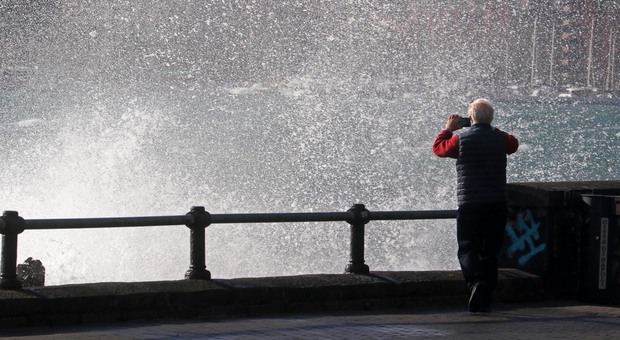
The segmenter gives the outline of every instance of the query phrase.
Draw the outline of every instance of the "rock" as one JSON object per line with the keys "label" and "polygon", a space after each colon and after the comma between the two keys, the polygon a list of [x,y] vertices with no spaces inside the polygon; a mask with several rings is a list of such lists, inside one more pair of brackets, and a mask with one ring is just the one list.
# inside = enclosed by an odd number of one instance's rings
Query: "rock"
{"label": "rock", "polygon": [[17,264],[17,277],[20,282],[22,282],[23,287],[39,287],[44,286],[45,280],[45,268],[42,264],[40,260],[33,260],[32,257],[28,257],[23,264]]}

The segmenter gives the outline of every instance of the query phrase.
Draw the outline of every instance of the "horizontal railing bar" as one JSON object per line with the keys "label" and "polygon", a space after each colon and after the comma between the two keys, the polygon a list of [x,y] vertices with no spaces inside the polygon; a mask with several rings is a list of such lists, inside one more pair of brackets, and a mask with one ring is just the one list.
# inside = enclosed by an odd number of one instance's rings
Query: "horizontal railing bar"
{"label": "horizontal railing bar", "polygon": [[[81,218],[59,219],[33,219],[25,220],[27,229],[31,230],[44,229],[71,229],[94,228],[136,227],[145,226],[184,225],[193,223],[193,215],[162,216],[125,217],[103,218]],[[211,214],[211,224],[244,223],[313,222],[340,221],[350,221],[355,217],[352,211],[345,212],[290,213],[251,213],[229,214]],[[456,218],[457,210],[431,210],[429,211],[377,211],[369,212],[369,220],[404,220],[427,219],[449,219]]]}
{"label": "horizontal railing bar", "polygon": [[174,225],[184,225],[193,223],[193,216],[189,215],[178,215],[174,216],[156,216],[134,217],[97,218],[81,218],[59,219],[29,219],[25,220],[27,230],[46,229],[69,229],[92,228],[138,227]]}
{"label": "horizontal railing bar", "polygon": [[211,224],[222,223],[265,223],[288,222],[314,222],[337,221],[346,221],[354,218],[354,212],[318,212],[316,213],[254,213],[232,214],[211,214]]}
{"label": "horizontal railing bar", "polygon": [[430,210],[428,211],[386,211],[370,212],[370,220],[406,220],[429,219],[452,219],[457,217],[457,210]]}

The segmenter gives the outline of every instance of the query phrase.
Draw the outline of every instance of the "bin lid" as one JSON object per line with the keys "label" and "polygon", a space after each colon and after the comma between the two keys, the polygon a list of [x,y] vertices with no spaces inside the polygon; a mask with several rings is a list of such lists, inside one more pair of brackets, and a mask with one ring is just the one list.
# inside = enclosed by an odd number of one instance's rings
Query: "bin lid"
{"label": "bin lid", "polygon": [[615,215],[620,216],[620,196],[612,195],[585,194],[582,194],[582,198],[584,202],[590,206],[596,205],[600,204],[603,205],[607,204],[613,207],[612,211],[615,211]]}
{"label": "bin lid", "polygon": [[541,207],[545,208],[554,207],[577,207],[583,205],[583,200],[582,195],[615,196],[620,196],[620,180],[614,180],[612,181],[589,181],[567,182],[533,182],[511,183],[507,183],[508,193],[508,204],[514,206]]}

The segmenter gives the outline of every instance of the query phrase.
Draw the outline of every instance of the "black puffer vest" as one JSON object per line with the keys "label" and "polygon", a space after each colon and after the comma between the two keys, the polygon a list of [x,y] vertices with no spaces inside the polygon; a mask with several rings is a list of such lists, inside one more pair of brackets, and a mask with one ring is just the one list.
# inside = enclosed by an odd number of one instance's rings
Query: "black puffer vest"
{"label": "black puffer vest", "polygon": [[465,132],[459,135],[459,155],[456,162],[457,174],[457,196],[459,206],[479,203],[506,202],[506,167],[507,163],[506,150],[506,143],[504,135],[487,124],[475,124]]}

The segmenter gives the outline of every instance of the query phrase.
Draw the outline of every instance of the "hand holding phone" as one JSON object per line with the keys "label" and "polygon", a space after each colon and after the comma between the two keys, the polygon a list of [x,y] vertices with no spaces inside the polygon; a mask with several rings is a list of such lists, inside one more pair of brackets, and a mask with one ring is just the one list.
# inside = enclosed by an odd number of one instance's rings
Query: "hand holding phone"
{"label": "hand holding phone", "polygon": [[469,118],[470,117],[460,117],[459,124],[460,127],[469,127],[471,126],[471,122]]}

